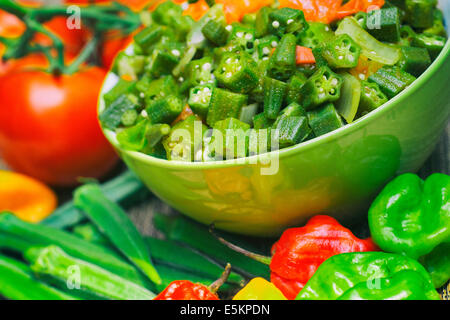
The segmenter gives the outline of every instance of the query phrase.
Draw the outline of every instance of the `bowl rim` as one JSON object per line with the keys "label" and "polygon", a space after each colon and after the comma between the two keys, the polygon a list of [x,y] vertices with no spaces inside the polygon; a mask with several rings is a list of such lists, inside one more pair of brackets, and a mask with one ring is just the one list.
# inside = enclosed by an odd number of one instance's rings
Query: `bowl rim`
{"label": "bowl rim", "polygon": [[[143,161],[155,166],[180,170],[191,170],[218,169],[257,163],[258,159],[264,158],[265,159],[277,157],[280,160],[295,154],[307,151],[320,145],[329,143],[339,139],[356,131],[379,118],[413,94],[438,71],[441,67],[450,57],[450,38],[447,39],[446,45],[439,55],[426,71],[407,88],[399,94],[380,107],[355,121],[329,133],[287,148],[266,153],[265,154],[230,160],[188,162],[160,159],[140,152],[125,150],[121,147],[116,138],[116,134],[114,131],[104,128],[100,125],[102,131],[107,139],[116,149],[120,150],[120,154],[124,154],[136,160]],[[104,104],[103,97],[107,81],[115,74],[109,70],[103,82],[99,96],[97,108],[98,112],[104,108]],[[133,42],[125,49],[128,50],[133,46]]]}

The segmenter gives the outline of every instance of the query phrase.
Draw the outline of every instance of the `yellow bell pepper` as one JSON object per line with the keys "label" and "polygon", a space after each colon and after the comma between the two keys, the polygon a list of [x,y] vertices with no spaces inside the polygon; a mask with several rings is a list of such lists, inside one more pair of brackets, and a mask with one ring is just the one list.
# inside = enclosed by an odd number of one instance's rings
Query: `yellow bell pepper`
{"label": "yellow bell pepper", "polygon": [[275,285],[262,278],[255,278],[249,282],[246,286],[237,293],[233,299],[234,300],[287,300],[287,299],[278,288],[275,287]]}
{"label": "yellow bell pepper", "polygon": [[11,212],[21,219],[28,222],[35,223],[39,222],[45,218],[53,212],[57,205],[57,198],[53,191],[43,184],[38,181],[24,175],[15,173],[8,171],[0,170],[0,212],[6,211]]}

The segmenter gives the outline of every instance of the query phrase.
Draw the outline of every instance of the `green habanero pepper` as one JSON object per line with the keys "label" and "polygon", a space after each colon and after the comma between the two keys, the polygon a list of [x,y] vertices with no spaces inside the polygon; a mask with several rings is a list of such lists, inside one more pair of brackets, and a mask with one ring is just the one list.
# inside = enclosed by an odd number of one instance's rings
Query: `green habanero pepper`
{"label": "green habanero pepper", "polygon": [[415,259],[429,253],[441,243],[450,241],[450,177],[443,174],[432,174],[425,182],[416,175],[412,174],[404,174],[391,181],[382,191],[372,204],[369,210],[369,225],[374,240],[380,248],[386,251],[403,254]]}
{"label": "green habanero pepper", "polygon": [[[421,295],[431,299],[439,299],[439,296],[432,286],[430,277],[428,273],[421,264],[414,260],[404,256],[394,254],[379,252],[363,252],[361,253],[347,253],[336,255],[328,259],[321,265],[296,298],[296,300],[335,300],[341,297],[346,298],[345,293],[355,287],[355,293],[349,292],[350,296],[359,293],[372,296],[372,298],[384,298],[387,296],[392,299],[401,299],[410,292],[411,288],[406,288],[402,286],[395,286],[395,288],[387,292],[377,289],[386,285],[386,281],[382,278],[389,278],[390,282],[400,281],[392,278],[401,271],[410,270],[417,273],[422,277],[425,284],[422,288]],[[414,275],[413,283],[418,281]],[[396,294],[392,294],[392,290],[396,291]],[[364,292],[360,292],[362,287]]]}

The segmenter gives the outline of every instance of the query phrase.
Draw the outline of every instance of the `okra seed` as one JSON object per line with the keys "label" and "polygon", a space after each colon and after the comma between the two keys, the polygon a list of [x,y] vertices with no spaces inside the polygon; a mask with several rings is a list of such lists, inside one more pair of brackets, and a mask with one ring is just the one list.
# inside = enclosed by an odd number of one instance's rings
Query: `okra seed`
{"label": "okra seed", "polygon": [[177,57],[179,57],[181,53],[180,52],[179,50],[174,49],[173,51],[172,49],[172,54]]}
{"label": "okra seed", "polygon": [[141,115],[142,117],[147,118],[148,116],[147,112],[145,111],[147,110],[142,110]]}
{"label": "okra seed", "polygon": [[145,98],[145,95],[142,91],[140,94],[140,98]]}
{"label": "okra seed", "polygon": [[289,19],[287,22],[288,25],[294,22],[294,20],[293,19]]}
{"label": "okra seed", "polygon": [[279,29],[280,23],[279,22],[275,20],[275,21],[272,22],[272,26],[277,29],[278,27]]}
{"label": "okra seed", "polygon": [[359,78],[362,80],[366,79],[365,78],[365,76],[362,72],[360,75],[359,73]]}
{"label": "okra seed", "polygon": [[243,32],[237,32],[236,35],[238,38],[242,38],[244,36]]}
{"label": "okra seed", "polygon": [[333,86],[337,86],[338,84],[338,80],[335,78],[333,78],[331,82],[331,83]]}
{"label": "okra seed", "polygon": [[266,47],[264,47],[263,50],[263,54],[267,55],[268,54],[270,53],[270,49]]}
{"label": "okra seed", "polygon": [[271,44],[271,46],[275,48],[276,46],[277,48],[278,43],[276,41],[272,41]]}
{"label": "okra seed", "polygon": [[202,68],[204,71],[208,71],[211,70],[211,66],[212,67],[210,63],[205,63]]}
{"label": "okra seed", "polygon": [[225,28],[226,30],[230,32],[232,29],[232,25],[227,25]]}
{"label": "okra seed", "polygon": [[253,37],[251,34],[246,34],[245,38],[246,40],[250,40],[254,38]]}

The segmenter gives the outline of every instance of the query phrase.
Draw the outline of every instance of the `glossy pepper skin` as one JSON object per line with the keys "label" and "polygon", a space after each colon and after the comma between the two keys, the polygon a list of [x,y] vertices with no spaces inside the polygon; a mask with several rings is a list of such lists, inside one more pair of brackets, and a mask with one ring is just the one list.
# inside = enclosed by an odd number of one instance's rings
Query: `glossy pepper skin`
{"label": "glossy pepper skin", "polygon": [[380,248],[385,251],[402,254],[416,259],[429,253],[440,244],[450,242],[450,177],[443,174],[433,174],[425,181],[413,174],[405,174],[396,178],[385,187],[375,200],[369,210],[369,226],[374,240]]}
{"label": "glossy pepper skin", "polygon": [[274,253],[270,264],[271,270],[271,280],[283,293],[289,299],[294,299],[323,262],[330,257],[338,254],[352,252],[374,251],[378,249],[369,238],[364,240],[358,238],[349,230],[338,223],[334,218],[327,216],[315,216],[303,227],[289,229],[285,231],[278,242],[274,244],[272,250]]}
{"label": "glossy pepper skin", "polygon": [[[369,296],[373,299],[383,299],[387,298],[396,299],[401,299],[409,294],[411,286],[422,288],[420,292],[414,292],[434,301],[440,298],[432,285],[430,276],[421,264],[410,258],[401,255],[379,252],[364,252],[362,253],[346,253],[333,256],[327,260],[322,264],[297,297],[296,300],[335,300],[341,298],[346,298],[346,292],[353,299],[352,295],[360,295]],[[380,290],[379,288],[387,287],[386,282],[408,282],[408,288],[404,284],[395,286],[395,294],[392,294],[392,290]],[[399,273],[407,270],[411,271],[418,274],[413,276],[405,276],[401,279],[395,278]],[[424,284],[419,286],[418,283],[423,281]],[[419,277],[424,279],[418,281]]]}
{"label": "glossy pepper skin", "polygon": [[273,284],[262,278],[256,278],[252,280],[242,289],[234,296],[233,300],[287,300],[280,290]]}
{"label": "glossy pepper skin", "polygon": [[175,281],[171,283],[168,287],[157,296],[154,300],[219,300],[217,296],[210,291],[207,287],[201,284],[195,284],[189,281],[183,280],[181,281]]}

